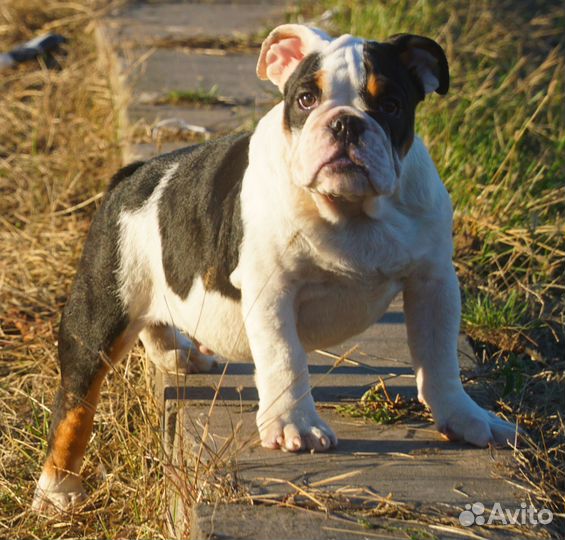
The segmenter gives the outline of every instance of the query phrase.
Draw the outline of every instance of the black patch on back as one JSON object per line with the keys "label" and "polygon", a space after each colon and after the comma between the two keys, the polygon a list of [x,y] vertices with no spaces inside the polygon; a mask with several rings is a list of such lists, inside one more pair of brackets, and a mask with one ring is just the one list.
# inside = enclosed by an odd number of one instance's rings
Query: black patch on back
{"label": "black patch on back", "polygon": [[[414,134],[415,109],[418,103],[424,96],[421,88],[416,82],[402,62],[397,50],[392,44],[367,41],[364,45],[364,65],[367,76],[371,73],[375,74],[378,82],[378,93],[376,97],[371,95],[367,89],[367,80],[362,85],[361,96],[368,107],[367,113],[377,121],[390,136],[394,148],[403,154],[406,146],[411,144]],[[380,104],[390,97],[397,99],[401,105],[401,109],[398,115],[389,115],[380,110]]]}
{"label": "black patch on back", "polygon": [[111,179],[108,187],[108,191],[110,191],[116,187],[119,183],[133,175],[133,173],[143,165],[145,161],[136,161],[123,167],[117,172],[113,175]]}
{"label": "black patch on back", "polygon": [[284,88],[284,127],[289,130],[296,129],[301,129],[307,118],[310,112],[300,109],[297,103],[298,95],[303,92],[311,92],[321,100],[321,90],[318,84],[317,79],[321,64],[320,53],[311,53],[302,60],[287,81]]}
{"label": "black patch on back", "polygon": [[162,243],[162,259],[167,282],[173,291],[182,298],[186,298],[191,288],[195,277],[200,276],[203,280],[206,288],[215,290],[231,298],[240,299],[240,291],[234,287],[229,280],[230,273],[237,267],[243,232],[241,216],[240,195],[243,177],[248,165],[248,151],[251,134],[247,133],[224,137],[199,146],[168,154],[169,166],[178,161],[179,167],[162,193],[159,204],[159,224]]}

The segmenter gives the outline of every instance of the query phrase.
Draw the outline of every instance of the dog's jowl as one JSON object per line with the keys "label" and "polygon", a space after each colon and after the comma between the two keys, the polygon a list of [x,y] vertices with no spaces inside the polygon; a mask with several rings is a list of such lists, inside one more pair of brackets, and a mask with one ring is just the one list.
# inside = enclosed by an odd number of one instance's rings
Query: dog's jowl
{"label": "dog's jowl", "polygon": [[446,93],[449,85],[448,63],[440,46],[429,38],[403,34],[378,43],[345,35],[333,40],[318,30],[295,24],[276,27],[263,44],[257,68],[258,76],[277,85],[285,98],[262,118],[253,134],[234,135],[130,165],[116,175],[91,226],[77,276],[64,311],[59,334],[59,353],[62,379],[53,415],[48,454],[36,491],[34,508],[67,507],[84,497],[79,474],[105,373],[141,338],[151,360],[163,369],[190,372],[211,370],[216,361],[200,351],[211,350],[225,358],[254,360],[259,400],[257,423],[263,446],[274,449],[326,451],[338,443],[334,431],[319,418],[310,392],[306,351],[335,344],[363,331],[380,317],[396,294],[403,293],[408,335],[420,399],[430,407],[438,429],[447,436],[481,446],[513,439],[514,427],[474,404],[460,383],[456,346],[460,319],[460,294],[452,262],[452,211],[449,197],[421,140],[414,133],[415,108],[429,93]]}

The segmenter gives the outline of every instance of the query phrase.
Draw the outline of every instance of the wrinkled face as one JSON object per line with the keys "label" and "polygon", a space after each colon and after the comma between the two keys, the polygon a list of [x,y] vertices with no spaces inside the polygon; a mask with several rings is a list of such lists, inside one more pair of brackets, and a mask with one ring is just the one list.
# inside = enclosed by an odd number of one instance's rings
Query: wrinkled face
{"label": "wrinkled face", "polygon": [[410,79],[408,71],[402,67],[391,45],[365,41],[345,36],[333,42],[324,52],[314,52],[305,57],[287,81],[284,88],[284,126],[290,141],[290,161],[293,165],[295,183],[310,190],[320,210],[327,214],[335,213],[347,215],[361,213],[363,202],[367,197],[390,195],[395,190],[400,171],[400,162],[410,147],[413,138],[415,106],[422,96],[420,91]]}
{"label": "wrinkled face", "polygon": [[[284,132],[288,145],[287,157],[294,183],[309,193],[323,217],[333,222],[362,213],[368,199],[390,195],[396,190],[402,160],[410,148],[414,134],[415,108],[428,92],[446,90],[445,76],[433,55],[424,49],[407,48],[402,45],[408,38],[424,40],[426,47],[431,43],[441,51],[436,42],[415,36],[401,37],[394,42],[380,43],[347,36],[319,43],[310,53],[303,37],[288,36],[288,32],[266,53],[267,76],[284,91]],[[288,25],[283,28],[298,28],[303,32],[302,27]],[[300,51],[309,53],[301,57]]]}

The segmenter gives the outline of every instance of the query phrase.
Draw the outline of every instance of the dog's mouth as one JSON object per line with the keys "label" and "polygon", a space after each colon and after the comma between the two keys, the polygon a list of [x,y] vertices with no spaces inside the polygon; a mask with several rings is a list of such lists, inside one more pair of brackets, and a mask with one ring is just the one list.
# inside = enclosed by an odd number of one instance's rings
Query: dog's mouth
{"label": "dog's mouth", "polygon": [[345,151],[342,151],[333,156],[328,160],[321,164],[317,174],[321,173],[338,175],[345,174],[360,174],[367,175],[366,167],[351,154]]}
{"label": "dog's mouth", "polygon": [[366,168],[362,164],[355,162],[346,152],[341,152],[321,165],[316,176],[318,180],[315,185],[308,188],[317,204],[324,205],[326,209],[341,215],[352,216],[361,214],[363,210],[363,202],[368,195],[371,188]]}
{"label": "dog's mouth", "polygon": [[366,173],[366,169],[361,165],[353,161],[349,155],[342,154],[334,158],[323,164],[320,170],[325,169],[327,172],[335,174],[348,174],[354,172]]}

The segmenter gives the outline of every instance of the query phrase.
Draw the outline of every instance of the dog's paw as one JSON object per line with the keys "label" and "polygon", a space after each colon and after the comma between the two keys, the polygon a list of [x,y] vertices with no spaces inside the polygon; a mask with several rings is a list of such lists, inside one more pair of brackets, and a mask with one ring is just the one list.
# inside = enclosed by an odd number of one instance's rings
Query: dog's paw
{"label": "dog's paw", "polygon": [[196,347],[190,346],[162,352],[156,357],[152,355],[151,359],[161,370],[174,373],[192,374],[193,373],[207,373],[217,368],[218,364],[215,357],[201,353]]}
{"label": "dog's paw", "polygon": [[78,506],[86,500],[86,494],[82,487],[82,484],[79,477],[68,475],[63,480],[58,480],[42,473],[34,494],[32,505],[32,510],[38,513],[47,515],[71,510]]}
{"label": "dog's paw", "polygon": [[475,403],[465,392],[461,391],[457,396],[432,410],[438,431],[450,440],[461,440],[479,447],[485,447],[491,444],[504,446],[514,443],[519,432],[516,426],[499,418],[493,413],[485,410]]}
{"label": "dog's paw", "polygon": [[185,374],[209,372],[216,368],[218,364],[211,351],[195,340],[191,340],[171,325],[150,325],[141,332],[140,337],[146,350],[149,359],[158,369],[168,372]]}
{"label": "dog's paw", "polygon": [[321,420],[316,411],[305,411],[297,408],[279,416],[263,420],[258,419],[258,424],[262,446],[268,448],[275,449],[279,448],[284,451],[296,452],[304,450],[323,452],[337,445],[337,437],[331,428]]}

